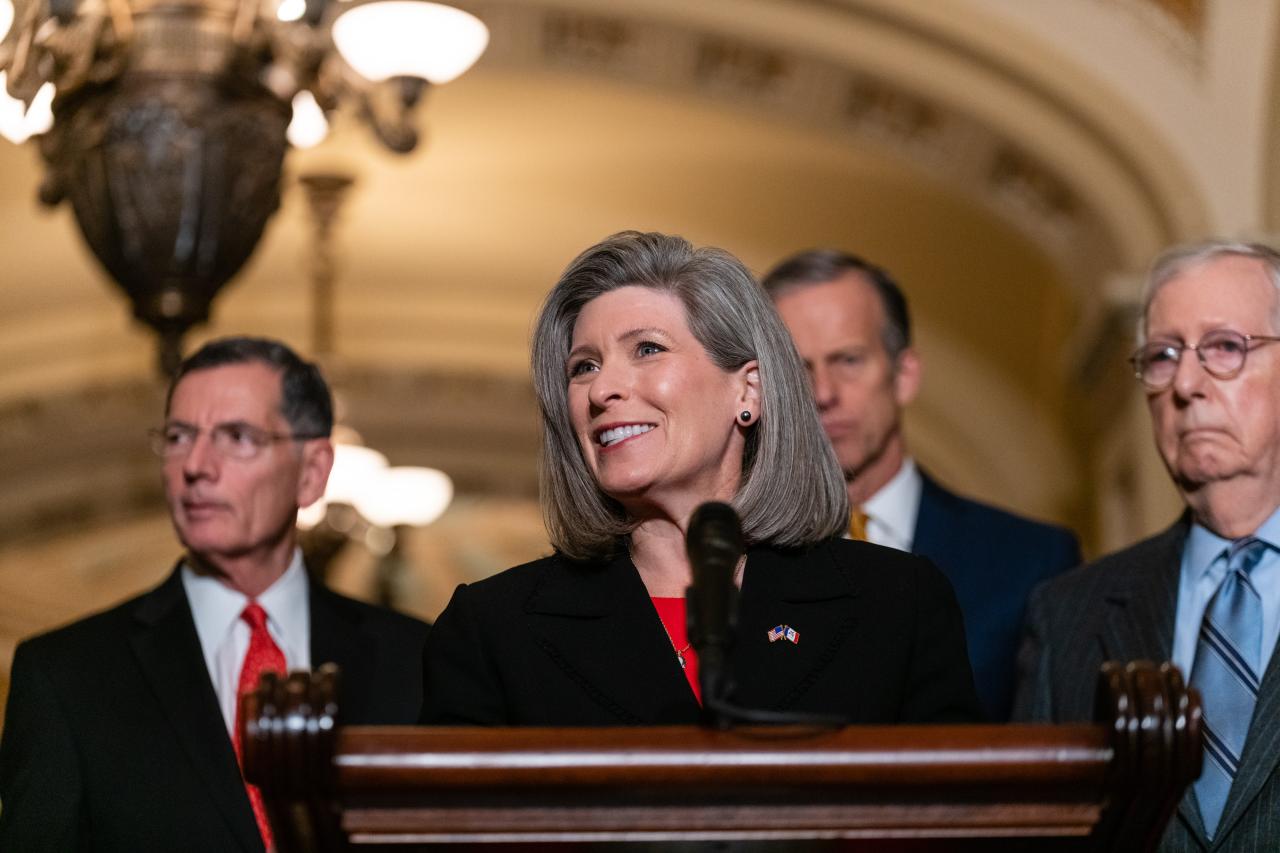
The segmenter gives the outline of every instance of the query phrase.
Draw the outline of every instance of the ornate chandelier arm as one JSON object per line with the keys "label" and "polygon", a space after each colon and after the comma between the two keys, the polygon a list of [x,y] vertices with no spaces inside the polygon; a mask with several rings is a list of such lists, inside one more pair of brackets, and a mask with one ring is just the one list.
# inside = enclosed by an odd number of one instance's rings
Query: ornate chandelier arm
{"label": "ornate chandelier arm", "polygon": [[257,27],[259,19],[259,8],[261,4],[258,0],[238,0],[236,5],[234,21],[232,28],[232,39],[235,45],[242,48],[249,45]]}
{"label": "ornate chandelier arm", "polygon": [[327,34],[322,27],[276,20],[262,21],[262,34],[271,56],[271,62],[262,75],[262,83],[286,104],[301,90],[311,90],[326,111],[336,106],[337,91],[321,77],[322,69],[332,50]]}
{"label": "ornate chandelier arm", "polygon": [[325,18],[326,13],[329,9],[331,5],[330,0],[306,0],[305,5],[305,11],[302,18],[303,22],[313,27],[318,26]]}
{"label": "ornate chandelier arm", "polygon": [[121,54],[115,44],[117,40],[105,9],[100,6],[79,13],[65,24],[57,14],[45,21],[36,34],[36,45],[42,49],[52,62],[52,69],[44,78],[53,82],[59,93],[64,95],[75,91],[88,82],[104,82],[117,76],[122,69]]}
{"label": "ornate chandelier arm", "polygon": [[353,94],[359,99],[361,114],[381,142],[390,150],[403,154],[413,151],[421,139],[414,118],[417,109],[430,84],[421,78],[397,77],[375,84],[364,81],[362,86],[354,89]]}
{"label": "ornate chandelier arm", "polygon": [[72,93],[87,83],[104,83],[118,76],[123,69],[133,34],[133,14],[126,0],[107,0],[78,9],[75,2],[39,2],[20,2],[15,5],[16,24],[0,55],[0,68],[7,71],[7,87],[11,95],[29,105],[43,84],[51,81],[62,96]]}
{"label": "ornate chandelier arm", "polygon": [[127,46],[132,39],[133,31],[133,20],[132,11],[127,0],[106,0],[108,9],[115,35],[121,47]]}
{"label": "ornate chandelier arm", "polygon": [[11,96],[29,105],[44,80],[38,65],[43,51],[35,44],[36,32],[41,22],[48,19],[47,5],[42,0],[17,0],[14,4],[14,21],[10,34],[0,49],[0,69],[7,71],[6,88]]}

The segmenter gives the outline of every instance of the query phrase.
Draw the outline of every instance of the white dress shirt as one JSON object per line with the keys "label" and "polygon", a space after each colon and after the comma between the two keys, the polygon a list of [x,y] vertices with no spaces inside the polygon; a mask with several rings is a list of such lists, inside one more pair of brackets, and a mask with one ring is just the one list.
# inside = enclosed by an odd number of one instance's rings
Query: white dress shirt
{"label": "white dress shirt", "polygon": [[[1199,524],[1193,524],[1183,550],[1178,595],[1172,659],[1189,682],[1198,644],[1198,638],[1206,609],[1226,574],[1227,568],[1225,553],[1232,541],[1218,536]],[[1277,509],[1252,535],[1270,545],[1250,575],[1250,582],[1260,595],[1262,607],[1262,624],[1259,678],[1265,673],[1280,633],[1280,509]]]}
{"label": "white dress shirt", "polygon": [[915,528],[919,512],[923,483],[921,475],[912,458],[907,457],[894,477],[860,507],[868,517],[867,526],[868,540],[876,544],[910,552],[912,548]]}
{"label": "white dress shirt", "polygon": [[[182,580],[191,609],[207,667],[229,735],[234,730],[240,672],[250,639],[250,628],[240,615],[250,602],[248,597],[211,576],[197,574],[185,562],[181,569]],[[310,625],[308,599],[308,581],[300,549],[295,549],[291,564],[284,574],[256,599],[267,615],[268,631],[283,653],[289,670],[310,668]]]}

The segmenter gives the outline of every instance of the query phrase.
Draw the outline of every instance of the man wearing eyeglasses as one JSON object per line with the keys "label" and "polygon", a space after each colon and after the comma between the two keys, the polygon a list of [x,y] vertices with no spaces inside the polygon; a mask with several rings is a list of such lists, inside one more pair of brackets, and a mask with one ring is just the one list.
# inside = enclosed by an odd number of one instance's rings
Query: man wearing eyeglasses
{"label": "man wearing eyeglasses", "polygon": [[1097,671],[1104,660],[1172,660],[1202,695],[1206,736],[1203,773],[1182,801],[1160,847],[1161,851],[1277,849],[1280,839],[1280,657],[1274,656],[1280,613],[1280,345],[1280,253],[1261,245],[1218,241],[1173,249],[1156,261],[1146,286],[1134,371],[1146,394],[1157,447],[1188,511],[1164,533],[1046,583],[1033,595],[1022,653],[1016,717],[1057,722],[1091,720]]}
{"label": "man wearing eyeglasses", "polygon": [[255,686],[260,673],[339,664],[342,720],[350,725],[415,723],[422,700],[421,652],[428,626],[419,621],[339,596],[308,579],[296,541],[296,514],[323,494],[333,460],[331,395],[318,370],[280,343],[251,337],[214,340],[182,363],[170,387],[164,425],[153,432],[153,445],[160,456],[170,517],[187,554],[163,584],[130,602],[21,644],[15,654],[5,728],[0,746],[0,851],[264,850],[273,844],[258,790],[244,783],[239,770],[238,697]]}

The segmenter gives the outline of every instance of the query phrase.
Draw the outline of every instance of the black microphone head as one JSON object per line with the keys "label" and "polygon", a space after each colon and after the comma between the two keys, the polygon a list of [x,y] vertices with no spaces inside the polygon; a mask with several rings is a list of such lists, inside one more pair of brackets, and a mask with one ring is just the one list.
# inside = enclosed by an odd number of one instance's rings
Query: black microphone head
{"label": "black microphone head", "polygon": [[732,573],[745,549],[740,520],[735,510],[724,502],[707,502],[698,507],[693,514],[687,532],[686,547],[695,575],[701,567],[712,571],[719,569]]}
{"label": "black microphone head", "polygon": [[704,703],[710,708],[727,698],[732,691],[728,658],[735,634],[737,591],[734,581],[734,574],[745,549],[739,518],[733,508],[723,502],[702,503],[693,514],[687,530],[686,545],[692,572],[692,583],[686,592],[688,636],[699,658],[699,679]]}

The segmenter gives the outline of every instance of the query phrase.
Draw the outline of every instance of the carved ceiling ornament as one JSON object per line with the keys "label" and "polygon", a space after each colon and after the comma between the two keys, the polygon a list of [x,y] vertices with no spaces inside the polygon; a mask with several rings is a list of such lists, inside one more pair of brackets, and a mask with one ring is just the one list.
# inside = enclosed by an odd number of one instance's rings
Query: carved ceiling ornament
{"label": "carved ceiling ornament", "polygon": [[1094,0],[1094,2],[1118,6],[1126,11],[1146,28],[1154,40],[1161,44],[1170,54],[1189,67],[1198,70],[1204,58],[1205,39],[1207,34],[1208,0],[1119,0]]}
{"label": "carved ceiling ornament", "polygon": [[1145,0],[1150,4],[1158,9],[1170,18],[1190,34],[1198,39],[1203,35],[1207,10],[1207,0]]}

